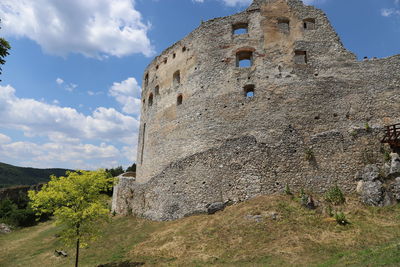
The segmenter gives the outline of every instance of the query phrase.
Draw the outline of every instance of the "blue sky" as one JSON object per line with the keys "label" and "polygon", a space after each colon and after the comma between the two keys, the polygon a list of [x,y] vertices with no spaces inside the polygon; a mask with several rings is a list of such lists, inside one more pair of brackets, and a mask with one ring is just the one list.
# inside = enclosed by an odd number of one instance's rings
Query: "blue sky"
{"label": "blue sky", "polygon": [[[22,166],[85,169],[107,168],[121,165],[125,167],[135,162],[140,109],[140,88],[143,71],[152,58],[196,28],[202,20],[233,14],[246,8],[251,1],[246,0],[79,0],[1,0],[0,5],[0,16],[2,20],[0,34],[10,42],[12,49],[3,68],[0,86],[0,162]],[[308,4],[312,4],[325,11],[346,47],[360,57],[386,57],[400,53],[400,0],[303,0]]]}

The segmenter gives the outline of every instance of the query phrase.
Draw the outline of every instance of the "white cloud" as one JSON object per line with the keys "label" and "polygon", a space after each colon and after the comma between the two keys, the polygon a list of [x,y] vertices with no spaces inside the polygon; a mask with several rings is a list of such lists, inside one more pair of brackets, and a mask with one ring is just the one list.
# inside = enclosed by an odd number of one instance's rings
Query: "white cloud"
{"label": "white cloud", "polygon": [[[219,0],[221,1],[226,5],[231,7],[236,6],[243,6],[248,5],[252,3],[252,0]],[[203,0],[192,0],[195,2],[202,3],[205,1]]]}
{"label": "white cloud", "polygon": [[140,95],[141,89],[135,78],[131,77],[119,83],[117,82],[114,83],[109,90],[109,94],[117,100],[122,106],[122,111],[128,114],[134,114],[137,118],[140,114],[140,110],[141,104]]}
{"label": "white cloud", "polygon": [[0,4],[0,16],[2,20],[2,30],[5,35],[29,38],[39,44],[45,52],[56,55],[65,56],[70,53],[79,53],[88,57],[103,58],[110,56],[120,57],[136,53],[141,53],[150,57],[154,52],[147,34],[150,26],[144,23],[140,12],[136,10],[132,0],[70,0],[66,1],[58,0],[2,0]]}
{"label": "white cloud", "polygon": [[[27,141],[12,141],[10,137],[0,133],[0,160],[16,162],[20,165],[38,167],[59,167],[89,169],[114,167],[118,165],[131,165],[136,156],[137,136],[139,121],[133,117],[125,115],[112,108],[98,107],[89,115],[84,115],[73,108],[60,106],[26,98],[20,98],[16,96],[16,91],[11,85],[0,86],[0,128],[6,129],[21,130],[27,138],[39,137],[44,140],[43,144]],[[118,92],[127,94],[132,92],[122,86],[130,83],[129,81],[113,88]]]}
{"label": "white cloud", "polygon": [[67,85],[64,87],[65,90],[71,92],[75,90],[78,86],[78,85],[71,83]]}
{"label": "white cloud", "polygon": [[60,85],[64,83],[64,80],[60,78],[57,78],[56,81],[57,84]]}
{"label": "white cloud", "polygon": [[19,98],[15,95],[15,89],[9,85],[5,86],[0,86],[0,126],[22,130],[27,136],[36,136],[49,135],[55,133],[61,133],[70,138],[112,140],[131,136],[133,132],[137,131],[139,122],[135,118],[124,115],[112,108],[98,107],[91,115],[87,116],[70,107],[62,107],[41,102],[33,99]]}
{"label": "white cloud", "polygon": [[0,145],[2,144],[6,144],[11,142],[11,138],[8,136],[0,133]]}
{"label": "white cloud", "polygon": [[[15,143],[1,144],[0,142],[0,154],[1,158],[13,159],[27,166],[31,166],[45,168],[61,166],[76,169],[93,169],[117,166],[118,164],[110,165],[104,163],[106,162],[119,162],[123,161],[122,153],[114,146],[103,143],[97,146],[96,145],[80,143],[73,144],[69,144],[57,142],[51,142],[42,144],[38,144],[30,142],[13,142]],[[128,160],[133,160],[131,156]],[[125,154],[125,149],[122,150]]]}
{"label": "white cloud", "polygon": [[393,8],[385,8],[381,9],[381,15],[385,17],[388,17],[396,15],[400,15],[400,10],[397,10]]}
{"label": "white cloud", "polygon": [[[226,5],[231,7],[238,6],[244,6],[249,5],[251,4],[253,0],[218,0],[221,1]],[[327,0],[303,0],[304,4],[309,5],[313,4],[322,3],[326,1]],[[205,0],[192,0],[192,1],[200,3],[204,3]],[[394,0],[396,1],[400,1],[400,0]]]}
{"label": "white cloud", "polygon": [[310,5],[321,4],[327,1],[325,0],[303,0],[303,3],[307,5]]}

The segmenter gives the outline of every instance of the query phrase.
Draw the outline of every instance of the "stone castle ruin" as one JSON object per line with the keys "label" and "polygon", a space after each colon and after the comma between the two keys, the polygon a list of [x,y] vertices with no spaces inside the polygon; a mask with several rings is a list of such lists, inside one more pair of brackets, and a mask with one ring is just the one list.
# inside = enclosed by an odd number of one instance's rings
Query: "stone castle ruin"
{"label": "stone castle ruin", "polygon": [[243,201],[261,194],[282,193],[286,185],[295,190],[302,188],[322,193],[337,183],[346,192],[356,191],[357,181],[355,174],[367,164],[383,162],[382,127],[400,122],[400,55],[387,58],[358,61],[355,55],[344,48],[338,36],[321,10],[303,4],[301,0],[255,0],[245,11],[228,17],[217,18],[203,23],[186,37],[167,49],[152,61],[145,71],[143,82],[141,119],[137,159],[137,178],[121,178],[114,191],[113,210],[121,214],[133,213],[155,220],[169,220],[206,211],[209,205],[216,202]]}

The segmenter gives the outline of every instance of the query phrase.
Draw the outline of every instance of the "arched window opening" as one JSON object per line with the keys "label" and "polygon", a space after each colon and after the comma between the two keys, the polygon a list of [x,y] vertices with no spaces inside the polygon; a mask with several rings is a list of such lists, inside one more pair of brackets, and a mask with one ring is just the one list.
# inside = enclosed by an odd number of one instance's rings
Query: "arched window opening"
{"label": "arched window opening", "polygon": [[153,104],[153,95],[151,92],[148,99],[148,105],[150,108]]}
{"label": "arched window opening", "polygon": [[236,55],[236,67],[247,68],[247,67],[251,67],[253,64],[253,52],[251,51],[238,51]]}
{"label": "arched window opening", "polygon": [[173,53],[173,59],[177,58],[176,57],[176,53]]}
{"label": "arched window opening", "polygon": [[156,96],[159,95],[159,86],[157,85],[154,90]]}
{"label": "arched window opening", "polygon": [[177,97],[177,104],[178,106],[182,104],[183,102],[183,98],[182,94],[179,94]]}
{"label": "arched window opening", "polygon": [[290,30],[290,20],[287,18],[278,18],[278,28],[280,32],[288,34]]}
{"label": "arched window opening", "polygon": [[295,52],[295,56],[294,61],[296,64],[307,64],[308,60],[307,56],[307,52],[305,51],[300,50],[296,50]]}
{"label": "arched window opening", "polygon": [[246,98],[251,98],[255,96],[255,86],[253,85],[247,85],[242,89],[244,90],[244,94]]}
{"label": "arched window opening", "polygon": [[246,34],[248,33],[248,24],[246,23],[237,23],[232,26],[233,35],[237,35]]}
{"label": "arched window opening", "polygon": [[305,30],[314,30],[315,28],[315,19],[313,18],[308,18],[303,21],[303,26]]}
{"label": "arched window opening", "polygon": [[173,84],[174,86],[178,86],[179,85],[181,81],[180,72],[178,69],[173,75]]}
{"label": "arched window opening", "polygon": [[156,65],[156,70],[160,69],[159,68],[159,65]]}
{"label": "arched window opening", "polygon": [[144,86],[147,87],[148,85],[149,78],[149,74],[147,73],[146,73],[144,82]]}
{"label": "arched window opening", "polygon": [[182,48],[182,52],[185,52],[187,50],[185,46],[183,47]]}
{"label": "arched window opening", "polygon": [[167,64],[167,58],[164,58],[164,62],[163,60],[164,64]]}

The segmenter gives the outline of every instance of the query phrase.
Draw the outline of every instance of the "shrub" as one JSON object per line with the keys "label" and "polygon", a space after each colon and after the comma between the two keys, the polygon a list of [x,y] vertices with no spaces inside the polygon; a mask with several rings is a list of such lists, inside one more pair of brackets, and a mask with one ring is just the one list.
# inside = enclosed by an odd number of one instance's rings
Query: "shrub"
{"label": "shrub", "polygon": [[41,216],[37,216],[33,210],[27,205],[25,205],[25,208],[19,208],[17,204],[12,201],[8,199],[6,199],[0,202],[0,221],[9,225],[17,227],[24,227],[36,225],[39,220],[42,221],[49,219],[49,214],[44,214]]}
{"label": "shrub", "polygon": [[309,161],[314,160],[315,158],[314,152],[313,152],[312,148],[307,148],[305,151],[305,159]]}
{"label": "shrub", "polygon": [[328,205],[327,208],[327,212],[330,217],[334,217],[335,214],[333,213],[333,209],[331,205]]}
{"label": "shrub", "polygon": [[286,184],[285,189],[285,194],[288,195],[293,195],[293,193],[292,193],[288,184]]}
{"label": "shrub", "polygon": [[336,185],[335,186],[329,189],[325,194],[325,199],[326,201],[335,205],[340,205],[345,203],[345,198],[343,193],[341,189]]}
{"label": "shrub", "polygon": [[383,157],[384,155],[384,161],[387,162],[391,161],[391,156],[389,151],[385,151]]}
{"label": "shrub", "polygon": [[371,129],[371,128],[369,124],[368,123],[367,121],[365,124],[365,129],[368,133]]}
{"label": "shrub", "polygon": [[340,212],[336,213],[334,217],[336,221],[339,225],[344,225],[342,226],[349,224],[349,222],[346,217],[344,213],[343,212]]}

